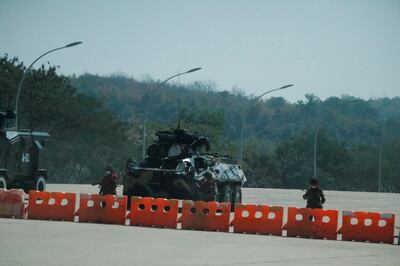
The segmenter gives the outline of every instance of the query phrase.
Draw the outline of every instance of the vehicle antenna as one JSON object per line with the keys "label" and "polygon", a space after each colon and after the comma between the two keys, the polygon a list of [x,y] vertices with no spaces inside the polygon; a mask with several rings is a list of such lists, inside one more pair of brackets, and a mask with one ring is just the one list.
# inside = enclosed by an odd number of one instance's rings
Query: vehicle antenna
{"label": "vehicle antenna", "polygon": [[[10,109],[11,99],[12,97],[10,93],[9,92],[7,99],[7,106],[6,111],[9,111]],[[6,120],[5,125],[6,128],[8,128],[9,122],[10,121]]]}
{"label": "vehicle antenna", "polygon": [[8,94],[7,101],[7,110],[9,110],[11,99],[11,94]]}
{"label": "vehicle antenna", "polygon": [[181,105],[181,91],[180,82],[180,78],[178,75],[178,122],[177,129],[180,129],[180,124],[181,120],[180,122]]}

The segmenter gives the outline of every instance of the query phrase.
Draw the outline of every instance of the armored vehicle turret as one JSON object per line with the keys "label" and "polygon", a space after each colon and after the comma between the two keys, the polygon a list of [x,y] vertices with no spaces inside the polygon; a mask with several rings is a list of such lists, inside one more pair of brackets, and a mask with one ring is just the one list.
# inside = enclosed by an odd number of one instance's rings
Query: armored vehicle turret
{"label": "armored vehicle turret", "polygon": [[46,132],[39,132],[27,130],[8,128],[8,122],[16,117],[13,111],[9,111],[7,112],[0,112],[0,188],[23,188],[26,192],[32,189],[42,191],[46,189],[47,170],[40,168],[39,152],[44,148],[44,142],[50,135]]}
{"label": "armored vehicle turret", "polygon": [[212,179],[216,182],[218,189],[218,201],[223,202],[240,203],[242,200],[242,185],[246,182],[246,178],[241,168],[232,159],[227,156],[209,153],[210,147],[210,143],[208,138],[199,134],[191,134],[181,129],[177,129],[169,131],[160,131],[156,134],[157,138],[147,149],[147,156],[143,161],[138,164],[128,159],[124,181],[124,185],[123,194],[129,196],[143,196],[198,200],[202,200],[200,188],[200,184],[204,178],[206,172],[212,173]]}

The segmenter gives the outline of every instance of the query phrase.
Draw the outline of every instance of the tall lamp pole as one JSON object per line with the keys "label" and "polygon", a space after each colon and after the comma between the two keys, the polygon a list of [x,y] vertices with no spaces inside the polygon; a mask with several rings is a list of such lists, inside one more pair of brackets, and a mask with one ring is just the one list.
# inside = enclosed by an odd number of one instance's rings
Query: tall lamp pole
{"label": "tall lamp pole", "polygon": [[149,109],[150,105],[152,101],[155,96],[156,92],[166,83],[170,80],[174,78],[182,75],[192,73],[202,69],[198,67],[199,68],[194,68],[189,70],[185,72],[176,74],[166,79],[157,85],[153,92],[152,93],[151,97],[147,103],[144,115],[143,126],[143,139],[142,156],[144,160],[146,156],[146,122]]}
{"label": "tall lamp pole", "polygon": [[314,151],[313,166],[314,177],[316,180],[317,176],[317,144],[318,140],[319,126],[319,122],[318,120],[315,128],[314,139]]}
{"label": "tall lamp pole", "polygon": [[378,168],[378,173],[377,184],[377,188],[378,192],[381,192],[382,190],[382,151],[383,147],[384,131],[384,125],[382,120],[381,122],[381,131],[379,143],[379,151]]}
{"label": "tall lamp pole", "polygon": [[73,42],[62,47],[56,48],[49,51],[41,55],[31,63],[31,65],[27,68],[22,77],[18,85],[17,95],[16,95],[15,114],[16,112],[15,121],[15,126],[17,130],[18,128],[18,118],[19,110],[18,112],[19,104],[19,100],[22,87],[23,84],[25,80],[26,76],[34,64],[40,59],[46,55],[55,51],[71,47],[81,44],[83,43],[81,42]]}
{"label": "tall lamp pole", "polygon": [[[314,129],[314,143],[313,162],[313,176],[316,180],[317,178],[317,154],[318,138],[320,129],[322,122],[321,123],[322,118],[320,117],[319,117],[315,124]],[[337,139],[340,139],[340,133],[338,129],[332,124],[329,124],[325,122],[324,125],[325,127],[329,127],[335,130],[335,134]]]}
{"label": "tall lamp pole", "polygon": [[[241,131],[240,142],[240,159],[239,164],[242,168],[243,160],[243,130],[245,121],[245,117],[243,114],[242,119]],[[257,101],[265,95],[271,93],[275,91],[281,90],[294,86],[293,84],[289,84],[278,88],[267,91],[263,93],[254,99],[255,103]]]}

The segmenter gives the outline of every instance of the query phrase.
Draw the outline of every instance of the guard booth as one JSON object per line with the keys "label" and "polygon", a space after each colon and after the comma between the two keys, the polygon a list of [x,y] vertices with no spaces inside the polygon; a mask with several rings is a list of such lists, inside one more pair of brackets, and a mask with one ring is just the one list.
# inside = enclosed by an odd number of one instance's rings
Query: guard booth
{"label": "guard booth", "polygon": [[46,132],[40,132],[11,128],[7,128],[9,120],[14,118],[14,112],[9,111],[7,112],[0,112],[0,188],[22,188],[27,192],[30,190],[37,190],[42,191],[46,189],[47,170],[42,168],[41,167],[39,157],[40,151],[45,147],[45,140],[49,139],[49,134]]}

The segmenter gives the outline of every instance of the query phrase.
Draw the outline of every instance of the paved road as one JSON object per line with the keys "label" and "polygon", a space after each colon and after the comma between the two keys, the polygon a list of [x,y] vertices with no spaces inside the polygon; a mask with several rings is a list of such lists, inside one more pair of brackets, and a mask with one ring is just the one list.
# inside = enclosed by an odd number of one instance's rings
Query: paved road
{"label": "paved road", "polygon": [[[108,265],[241,265],[398,265],[400,258],[400,246],[392,245],[305,239],[240,234],[159,229],[112,225],[6,219],[0,219],[0,266],[17,265],[94,265],[99,266]],[[365,210],[394,212],[399,216],[400,194],[345,192],[327,191],[327,208],[343,210]],[[304,206],[301,198],[302,192],[297,190],[265,189],[244,189],[244,201],[249,202],[285,206]],[[49,185],[48,190],[52,191],[97,192],[95,187],[79,185]]]}

